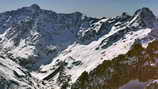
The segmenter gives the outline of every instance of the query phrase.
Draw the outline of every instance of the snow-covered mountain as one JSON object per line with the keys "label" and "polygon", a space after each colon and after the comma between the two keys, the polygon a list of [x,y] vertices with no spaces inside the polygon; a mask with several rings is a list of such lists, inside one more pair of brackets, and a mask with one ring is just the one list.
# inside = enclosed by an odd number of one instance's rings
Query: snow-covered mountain
{"label": "snow-covered mountain", "polygon": [[88,73],[87,72],[83,72],[82,74],[73,86],[72,89],[157,89],[157,81],[156,83],[158,76],[158,57],[157,53],[158,47],[157,48],[158,42],[158,41],[154,41],[150,43],[147,48],[143,48],[140,44],[136,43],[132,46],[131,50],[126,54],[122,55],[120,55],[112,60],[106,60],[96,68],[92,71]]}
{"label": "snow-covered mountain", "polygon": [[[121,16],[117,16],[113,18],[94,18],[86,16],[79,12],[67,14],[58,13],[48,10],[41,9],[38,5],[34,4],[33,5],[16,10],[0,13],[0,54],[2,57],[0,63],[2,62],[2,74],[0,74],[4,80],[3,86],[7,85],[9,80],[9,85],[13,83],[10,81],[14,81],[13,85],[13,89],[17,89],[16,87],[20,87],[19,89],[22,89],[21,85],[24,84],[32,89],[68,89],[72,86],[72,89],[92,89],[90,85],[84,86],[85,87],[74,86],[75,84],[79,85],[78,83],[84,84],[80,80],[85,72],[87,77],[93,75],[93,71],[97,70],[98,66],[104,65],[105,60],[115,60],[119,55],[128,53],[132,48],[135,43],[142,44],[143,47],[148,47],[148,44],[153,41],[158,39],[157,31],[158,27],[158,21],[156,17],[149,8],[143,8],[136,11],[133,16],[128,15],[127,13],[123,13]],[[94,81],[98,83],[97,87],[103,80],[102,79],[103,73],[97,80],[93,79],[93,82],[87,84],[93,84]],[[17,77],[18,73],[23,75],[22,79]],[[10,71],[9,78],[3,76],[8,76],[8,73],[4,71]],[[131,82],[139,82],[136,79]],[[106,89],[104,88],[94,88],[97,89]],[[114,88],[109,89],[117,89],[118,87]],[[15,68],[10,66],[14,65]],[[106,65],[109,67],[112,65]],[[4,82],[7,80],[7,83]],[[24,77],[27,76],[28,78]]]}

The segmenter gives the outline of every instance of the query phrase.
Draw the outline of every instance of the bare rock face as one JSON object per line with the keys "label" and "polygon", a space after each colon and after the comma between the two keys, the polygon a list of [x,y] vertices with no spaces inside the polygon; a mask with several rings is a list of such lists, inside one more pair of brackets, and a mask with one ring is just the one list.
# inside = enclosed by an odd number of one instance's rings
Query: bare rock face
{"label": "bare rock face", "polygon": [[130,23],[130,25],[142,26],[145,27],[143,26],[151,28],[155,27],[155,26],[157,23],[156,17],[153,13],[149,8],[141,8],[143,9],[138,9],[135,13]]}

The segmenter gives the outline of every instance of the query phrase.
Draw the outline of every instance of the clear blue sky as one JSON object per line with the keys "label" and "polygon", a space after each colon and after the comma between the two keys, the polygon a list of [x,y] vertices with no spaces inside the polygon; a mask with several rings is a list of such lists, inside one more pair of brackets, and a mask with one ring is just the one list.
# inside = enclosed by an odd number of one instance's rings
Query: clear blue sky
{"label": "clear blue sky", "polygon": [[39,5],[40,5],[41,8],[46,9],[52,10],[57,12],[60,13],[69,13],[77,11],[79,11],[89,16],[99,16],[99,17],[103,16],[108,17],[120,15],[123,12],[129,12],[131,14],[136,10],[139,8],[145,7],[149,7],[151,9],[158,15],[158,0],[0,0],[0,12],[16,9],[24,6],[28,6],[35,3]]}

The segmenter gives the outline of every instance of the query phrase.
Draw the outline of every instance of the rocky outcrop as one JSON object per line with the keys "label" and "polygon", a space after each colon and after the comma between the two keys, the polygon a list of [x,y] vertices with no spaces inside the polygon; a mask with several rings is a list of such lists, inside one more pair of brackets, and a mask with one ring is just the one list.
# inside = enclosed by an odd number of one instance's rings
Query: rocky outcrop
{"label": "rocky outcrop", "polygon": [[91,23],[91,25],[87,28],[83,28],[79,31],[78,36],[78,37],[82,44],[83,43],[87,44],[89,43],[95,40],[96,40],[102,36],[106,35],[107,34],[111,31],[112,27],[116,26],[119,27],[123,26],[123,24],[129,20],[131,16],[127,15],[129,14],[124,13],[120,16],[118,16],[114,18],[103,18],[99,19],[96,23]]}
{"label": "rocky outcrop", "polygon": [[131,20],[129,24],[129,25],[137,27],[139,26],[152,28],[155,27],[155,26],[157,23],[156,17],[153,13],[149,8],[144,8],[137,10]]}

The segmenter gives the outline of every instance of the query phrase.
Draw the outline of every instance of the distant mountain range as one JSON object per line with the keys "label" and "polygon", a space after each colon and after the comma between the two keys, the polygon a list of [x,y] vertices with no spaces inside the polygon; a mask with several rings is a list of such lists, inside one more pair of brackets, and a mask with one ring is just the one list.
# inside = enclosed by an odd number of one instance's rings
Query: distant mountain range
{"label": "distant mountain range", "polygon": [[149,8],[143,8],[139,9],[135,12],[133,16],[123,12],[121,16],[117,16],[112,18],[108,18],[104,17],[100,18],[88,17],[79,12],[76,12],[68,14],[64,14],[58,13],[48,10],[41,9],[38,5],[34,4],[33,5],[15,10],[2,13],[0,13],[0,89],[158,89],[158,55],[157,57],[158,51],[158,41],[157,43],[158,35],[158,19]]}

